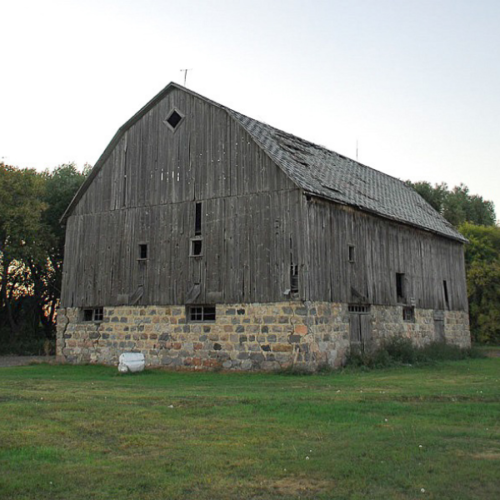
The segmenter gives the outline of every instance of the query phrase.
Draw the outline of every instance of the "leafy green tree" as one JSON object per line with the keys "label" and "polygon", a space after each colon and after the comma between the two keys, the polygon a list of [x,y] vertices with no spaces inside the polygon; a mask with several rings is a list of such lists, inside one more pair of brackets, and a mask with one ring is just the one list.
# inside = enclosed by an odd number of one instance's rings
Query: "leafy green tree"
{"label": "leafy green tree", "polygon": [[469,222],[477,225],[492,226],[496,224],[496,218],[494,204],[490,201],[484,200],[480,195],[471,195],[468,187],[462,184],[450,190],[446,183],[436,184],[433,186],[427,181],[413,183],[406,180],[406,184],[413,188],[434,208],[452,224],[457,227],[465,222]]}
{"label": "leafy green tree", "polygon": [[43,187],[43,180],[35,170],[29,169],[20,169],[0,163],[0,309],[5,311],[8,323],[13,333],[19,333],[19,324],[15,317],[12,306],[14,297],[27,294],[29,290],[22,264],[26,258],[38,251],[37,244],[39,242],[42,213],[47,207],[42,199]]}
{"label": "leafy green tree", "polygon": [[476,341],[498,343],[500,342],[500,226],[477,226],[469,223],[465,223],[460,226],[460,232],[470,241],[465,250],[467,281],[471,330],[473,337]]}
{"label": "leafy green tree", "polygon": [[40,172],[30,169],[21,169],[0,163],[0,327],[5,324],[15,339],[23,335],[36,335],[43,332],[47,338],[53,335],[55,328],[55,311],[59,300],[62,277],[62,265],[64,250],[65,230],[60,223],[60,218],[89,171],[89,166],[80,173],[74,164],[63,165],[50,172]]}

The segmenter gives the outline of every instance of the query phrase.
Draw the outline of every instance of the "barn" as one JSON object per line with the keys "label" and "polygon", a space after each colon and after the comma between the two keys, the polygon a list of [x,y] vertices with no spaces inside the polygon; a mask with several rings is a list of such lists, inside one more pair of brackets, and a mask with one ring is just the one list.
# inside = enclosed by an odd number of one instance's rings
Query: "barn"
{"label": "barn", "polygon": [[466,241],[448,222],[403,182],[320,146],[243,115],[172,82],[119,129],[64,214],[66,237],[61,305],[58,314],[57,353],[61,360],[74,363],[116,363],[119,355],[126,351],[143,352],[148,365],[207,369],[270,370],[296,365],[313,369],[323,366],[340,367],[350,350],[368,351],[388,337],[397,335],[410,338],[419,345],[438,340],[465,347],[470,345],[463,245]]}

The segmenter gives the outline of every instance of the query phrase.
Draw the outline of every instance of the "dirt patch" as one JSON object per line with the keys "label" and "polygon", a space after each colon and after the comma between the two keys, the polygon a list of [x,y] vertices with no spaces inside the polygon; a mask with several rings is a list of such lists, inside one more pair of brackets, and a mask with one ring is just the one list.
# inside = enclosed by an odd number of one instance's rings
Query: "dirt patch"
{"label": "dirt patch", "polygon": [[500,460],[500,452],[496,450],[492,450],[490,451],[486,451],[481,453],[471,454],[472,458],[476,459],[485,460]]}
{"label": "dirt patch", "polygon": [[55,363],[55,356],[0,356],[0,368],[8,367],[23,366],[39,363]]}
{"label": "dirt patch", "polygon": [[305,476],[292,476],[272,481],[266,481],[263,484],[267,489],[286,497],[304,496],[306,498],[311,495],[316,495],[322,493],[326,493],[330,491],[334,488],[333,482],[318,480]]}

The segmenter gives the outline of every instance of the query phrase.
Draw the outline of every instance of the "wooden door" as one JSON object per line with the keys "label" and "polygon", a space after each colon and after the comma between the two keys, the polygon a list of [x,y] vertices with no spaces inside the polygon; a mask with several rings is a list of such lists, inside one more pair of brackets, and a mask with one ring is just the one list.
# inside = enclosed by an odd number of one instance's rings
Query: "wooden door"
{"label": "wooden door", "polygon": [[438,342],[446,342],[445,331],[444,311],[435,311],[434,315],[434,319],[435,341]]}
{"label": "wooden door", "polygon": [[369,352],[372,347],[371,316],[369,312],[350,312],[350,342],[351,352],[357,352],[363,354]]}

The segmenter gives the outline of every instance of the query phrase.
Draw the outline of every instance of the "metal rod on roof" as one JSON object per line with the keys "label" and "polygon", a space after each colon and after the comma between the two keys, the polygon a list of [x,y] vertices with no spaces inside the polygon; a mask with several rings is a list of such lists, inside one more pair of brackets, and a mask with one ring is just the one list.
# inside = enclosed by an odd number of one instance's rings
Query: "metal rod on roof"
{"label": "metal rod on roof", "polygon": [[358,161],[358,140],[356,140],[356,161]]}
{"label": "metal rod on roof", "polygon": [[184,85],[186,88],[187,72],[193,70],[190,68],[188,69],[182,69],[179,71],[184,72]]}

